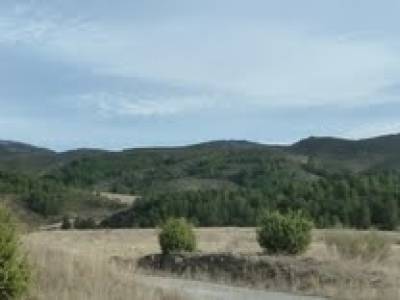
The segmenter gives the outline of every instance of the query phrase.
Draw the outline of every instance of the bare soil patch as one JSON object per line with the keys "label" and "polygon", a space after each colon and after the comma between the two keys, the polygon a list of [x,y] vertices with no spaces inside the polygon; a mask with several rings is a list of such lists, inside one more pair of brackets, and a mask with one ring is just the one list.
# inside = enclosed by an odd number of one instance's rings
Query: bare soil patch
{"label": "bare soil patch", "polygon": [[200,253],[188,254],[175,254],[165,255],[159,254],[146,256],[138,260],[138,266],[146,272],[157,274],[173,274],[179,277],[216,282],[238,286],[245,286],[260,289],[275,290],[305,294],[331,296],[326,292],[338,286],[355,285],[359,286],[366,285],[375,289],[385,289],[390,288],[386,274],[381,271],[370,271],[362,272],[358,268],[346,269],[339,269],[334,261],[321,261],[308,257],[295,257],[255,255],[248,255],[227,253],[205,254]]}

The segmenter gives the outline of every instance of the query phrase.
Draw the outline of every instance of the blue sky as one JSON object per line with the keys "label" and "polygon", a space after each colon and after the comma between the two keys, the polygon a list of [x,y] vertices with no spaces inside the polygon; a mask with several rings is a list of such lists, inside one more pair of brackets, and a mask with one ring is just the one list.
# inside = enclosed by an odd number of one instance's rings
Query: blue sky
{"label": "blue sky", "polygon": [[268,143],[288,143],[310,135],[327,135],[357,138],[400,132],[400,22],[398,18],[400,2],[395,0],[330,0],[279,1],[191,0],[114,0],[67,0],[1,0],[0,5],[0,139],[18,140],[62,150],[78,147],[99,147],[111,149],[157,145],[179,145],[217,139],[245,139]]}

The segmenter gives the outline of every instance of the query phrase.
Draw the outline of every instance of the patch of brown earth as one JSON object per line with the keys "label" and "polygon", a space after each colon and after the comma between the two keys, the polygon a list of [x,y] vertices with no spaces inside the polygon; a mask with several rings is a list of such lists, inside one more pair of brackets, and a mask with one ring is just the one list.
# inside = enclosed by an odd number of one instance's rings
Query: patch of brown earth
{"label": "patch of brown earth", "polygon": [[197,254],[148,255],[138,260],[138,267],[147,273],[158,274],[171,274],[181,277],[200,280],[207,280],[220,283],[227,283],[242,286],[307,294],[315,294],[327,296],[331,296],[329,291],[335,289],[339,286],[360,286],[367,285],[372,288],[385,290],[387,281],[383,272],[367,272],[353,268],[338,268],[334,262],[322,262],[311,258],[299,257],[275,257],[260,255],[245,255],[225,253],[221,254]]}

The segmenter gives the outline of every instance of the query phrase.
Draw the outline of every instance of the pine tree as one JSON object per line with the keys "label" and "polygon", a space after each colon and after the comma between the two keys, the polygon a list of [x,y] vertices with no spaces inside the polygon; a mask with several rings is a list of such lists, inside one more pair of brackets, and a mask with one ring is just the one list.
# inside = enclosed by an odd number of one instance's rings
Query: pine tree
{"label": "pine tree", "polygon": [[22,257],[19,251],[19,243],[18,241],[15,223],[6,209],[0,206],[0,299],[17,299],[27,292],[30,275],[28,266],[24,257]]}

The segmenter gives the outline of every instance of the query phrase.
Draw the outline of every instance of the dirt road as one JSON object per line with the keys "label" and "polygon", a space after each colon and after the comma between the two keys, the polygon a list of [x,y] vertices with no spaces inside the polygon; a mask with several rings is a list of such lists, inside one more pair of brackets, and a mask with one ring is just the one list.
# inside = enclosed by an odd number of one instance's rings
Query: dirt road
{"label": "dirt road", "polygon": [[310,297],[293,295],[282,293],[269,292],[265,291],[251,289],[232,287],[202,282],[178,279],[149,276],[143,276],[141,279],[137,278],[138,281],[142,281],[143,285],[148,285],[154,288],[155,286],[164,289],[173,289],[178,290],[181,295],[186,299],[201,300],[244,300],[242,299],[251,300],[322,300],[323,298]]}

